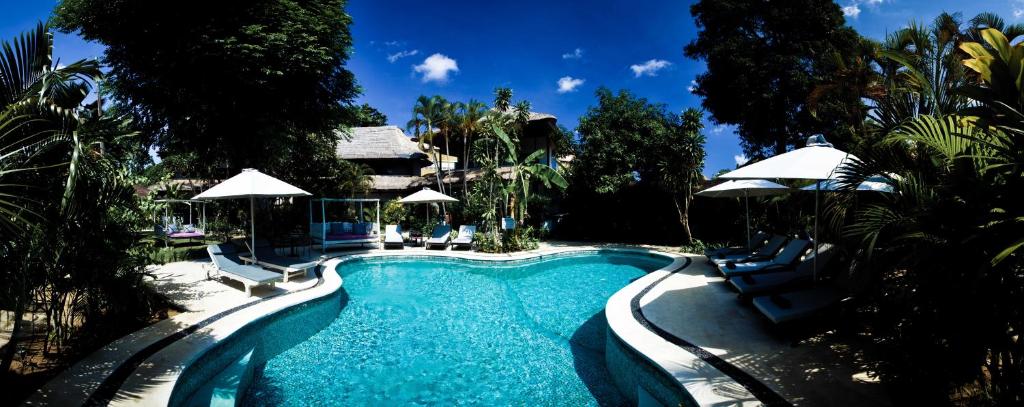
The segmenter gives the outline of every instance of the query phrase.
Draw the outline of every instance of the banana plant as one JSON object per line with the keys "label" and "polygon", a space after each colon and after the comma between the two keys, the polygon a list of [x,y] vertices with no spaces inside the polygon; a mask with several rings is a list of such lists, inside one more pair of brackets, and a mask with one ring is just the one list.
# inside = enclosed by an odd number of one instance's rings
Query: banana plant
{"label": "banana plant", "polygon": [[524,221],[528,214],[527,207],[530,197],[530,181],[535,179],[541,182],[546,189],[555,186],[564,190],[569,184],[560,173],[546,164],[538,161],[546,152],[542,149],[538,149],[520,161],[517,146],[504,130],[499,127],[494,127],[494,134],[506,145],[507,158],[511,165],[510,181],[506,186],[506,192],[509,196],[509,202],[510,212],[516,214],[520,222]]}

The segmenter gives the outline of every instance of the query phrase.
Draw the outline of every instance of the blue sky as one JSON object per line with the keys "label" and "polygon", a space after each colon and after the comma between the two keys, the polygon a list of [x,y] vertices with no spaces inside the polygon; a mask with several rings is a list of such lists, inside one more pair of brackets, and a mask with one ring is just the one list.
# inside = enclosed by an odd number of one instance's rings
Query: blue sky
{"label": "blue sky", "polygon": [[[593,93],[598,86],[628,90],[653,102],[663,103],[676,112],[700,103],[688,90],[691,80],[704,69],[703,64],[684,58],[682,49],[697,33],[689,12],[690,2],[668,0],[533,1],[508,2],[395,0],[391,1],[353,0],[346,8],[353,18],[354,53],[349,65],[364,91],[358,102],[366,102],[385,112],[392,124],[403,126],[410,117],[410,110],[416,96],[439,94],[451,100],[477,99],[490,104],[494,87],[512,87],[516,100],[529,99],[535,111],[555,114],[563,126],[574,129],[578,119],[595,101]],[[993,11],[1011,22],[1024,22],[1024,0],[986,0],[969,2],[948,0],[840,0],[849,24],[864,35],[877,39],[915,19],[927,22],[942,11],[961,12],[968,18],[982,11]],[[45,19],[56,2],[52,0],[5,1],[0,8],[0,38],[10,39]],[[705,173],[710,175],[724,168],[733,168],[740,153],[739,143],[731,128],[707,124],[708,159]],[[82,41],[74,35],[56,35],[55,54],[63,61],[102,56],[103,46]]]}

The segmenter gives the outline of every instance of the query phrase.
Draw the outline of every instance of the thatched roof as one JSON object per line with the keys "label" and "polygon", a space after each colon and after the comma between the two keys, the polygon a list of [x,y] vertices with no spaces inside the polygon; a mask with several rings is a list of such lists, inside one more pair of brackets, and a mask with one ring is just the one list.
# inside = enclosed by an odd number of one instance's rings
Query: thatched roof
{"label": "thatched roof", "polygon": [[417,143],[413,141],[397,126],[382,126],[378,127],[354,127],[349,130],[347,139],[338,131],[340,139],[337,148],[337,153],[340,158],[349,159],[426,159],[426,154],[419,150]]}
{"label": "thatched roof", "polygon": [[372,185],[372,189],[380,191],[402,191],[421,187],[430,184],[430,180],[424,177],[418,176],[405,176],[383,175],[371,175]]}
{"label": "thatched roof", "polygon": [[[539,112],[535,112],[531,111],[529,114],[528,121],[532,122],[535,121],[548,120],[552,120],[557,121],[557,117],[551,114],[547,113]],[[507,114],[515,114],[511,108],[504,112]],[[491,108],[492,111],[497,111],[497,108]]]}

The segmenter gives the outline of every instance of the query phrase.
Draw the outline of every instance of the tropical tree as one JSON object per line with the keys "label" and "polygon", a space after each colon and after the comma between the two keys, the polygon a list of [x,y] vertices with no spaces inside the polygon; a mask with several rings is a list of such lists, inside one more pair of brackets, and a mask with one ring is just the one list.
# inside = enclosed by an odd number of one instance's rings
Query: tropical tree
{"label": "tropical tree", "polygon": [[656,167],[661,185],[671,195],[677,210],[683,233],[684,244],[688,245],[693,244],[693,237],[690,230],[689,211],[694,195],[701,184],[705,157],[703,127],[703,114],[699,109],[691,108],[684,111],[677,124],[670,126],[659,146],[653,150],[656,156]]}
{"label": "tropical tree", "polygon": [[624,90],[614,93],[604,87],[596,91],[597,105],[590,108],[580,120],[577,154],[572,164],[569,200],[570,209],[578,213],[589,213],[592,207],[599,207],[606,202],[615,202],[636,188],[644,188],[656,193],[657,199],[671,199],[676,211],[669,215],[680,223],[683,239],[688,245],[693,239],[689,229],[689,207],[697,184],[701,181],[704,158],[701,111],[690,108],[680,117],[666,110],[664,105],[651,103]]}
{"label": "tropical tree", "polygon": [[344,0],[276,0],[227,4],[219,2],[204,4],[202,14],[192,14],[192,7],[167,8],[153,3],[95,0],[64,0],[55,7],[52,20],[57,28],[105,45],[104,62],[109,69],[105,84],[110,90],[109,100],[118,110],[131,116],[146,147],[156,147],[163,158],[180,154],[194,154],[199,172],[188,177],[225,178],[247,167],[258,168],[318,194],[324,194],[321,169],[339,166],[336,154],[337,129],[351,124],[348,110],[359,91],[353,75],[345,66],[352,44]]}
{"label": "tropical tree", "polygon": [[502,128],[494,126],[493,130],[496,137],[505,145],[506,159],[511,165],[510,179],[506,186],[505,191],[508,196],[508,212],[515,215],[521,225],[528,216],[528,203],[531,197],[530,192],[531,181],[540,181],[545,188],[550,188],[554,185],[564,190],[568,185],[567,181],[554,169],[545,163],[538,162],[545,154],[545,149],[538,149],[521,160],[517,145]]}
{"label": "tropical tree", "polygon": [[443,112],[444,106],[447,102],[441,97],[436,95],[431,97],[421,95],[417,100],[413,108],[413,118],[408,124],[413,125],[414,133],[418,139],[418,146],[420,150],[429,153],[435,166],[435,176],[439,193],[445,193],[441,176],[442,169],[441,162],[434,140],[437,135],[435,128],[443,119]]}
{"label": "tropical tree", "polygon": [[[1014,405],[1024,401],[1024,354],[1020,332],[1024,331],[1019,304],[1024,302],[1024,259],[1021,255],[1024,237],[1020,231],[1024,218],[1023,191],[1024,137],[1024,90],[1017,80],[1024,64],[1024,45],[1011,45],[1009,38],[991,27],[977,30],[985,44],[966,41],[957,46],[966,59],[943,46],[931,43],[923,56],[896,56],[906,86],[924,91],[914,110],[886,135],[882,144],[842,170],[842,181],[849,197],[864,179],[883,175],[895,190],[871,203],[852,204],[853,199],[837,200],[830,210],[838,220],[853,212],[853,219],[843,230],[867,258],[854,269],[859,273],[872,274],[877,285],[871,294],[870,328],[885,357],[876,367],[884,380],[909,389],[915,399],[947,404],[954,393],[968,387],[997,404]],[[955,32],[950,16],[940,16],[929,35],[951,36]],[[966,65],[972,75],[964,75],[949,67],[950,63]],[[934,40],[917,38],[918,45]],[[931,67],[928,74],[919,68],[924,65]]]}
{"label": "tropical tree", "polygon": [[[830,105],[821,105],[813,116],[807,99],[817,84],[829,81],[835,68],[833,55],[855,55],[860,44],[859,35],[846,25],[839,5],[831,0],[804,0],[783,2],[767,7],[762,3],[746,0],[701,0],[692,5],[690,10],[699,31],[695,39],[685,46],[684,52],[687,57],[704,61],[708,70],[696,77],[693,93],[702,98],[702,105],[715,123],[735,124],[746,156],[753,158],[782,153],[801,144],[809,135],[824,133],[840,146],[847,142],[833,132],[846,126],[834,126],[847,115],[842,105],[836,105],[840,112],[834,116]],[[855,98],[843,100],[855,104],[862,103]]]}
{"label": "tropical tree", "polygon": [[[47,326],[44,352],[52,345],[63,346],[72,335],[80,336],[79,346],[92,346],[91,340],[109,341],[107,335],[136,327],[133,323],[151,318],[152,298],[142,281],[144,270],[133,229],[137,228],[142,217],[116,147],[133,135],[123,117],[110,115],[96,107],[85,107],[82,103],[101,74],[96,61],[80,61],[57,67],[52,58],[52,37],[42,23],[34,31],[24,34],[13,43],[4,42],[0,71],[0,192],[4,231],[0,236],[0,286],[0,304],[14,311],[12,337],[0,353],[0,372],[7,373],[22,336],[22,315],[30,307],[45,314]],[[117,321],[121,329],[111,329],[104,321]]]}
{"label": "tropical tree", "polygon": [[462,175],[464,198],[468,200],[469,194],[467,174],[471,151],[471,140],[481,131],[482,121],[487,110],[486,105],[482,102],[473,99],[466,103],[458,103],[458,116],[460,119],[459,127],[463,137],[463,170]]}

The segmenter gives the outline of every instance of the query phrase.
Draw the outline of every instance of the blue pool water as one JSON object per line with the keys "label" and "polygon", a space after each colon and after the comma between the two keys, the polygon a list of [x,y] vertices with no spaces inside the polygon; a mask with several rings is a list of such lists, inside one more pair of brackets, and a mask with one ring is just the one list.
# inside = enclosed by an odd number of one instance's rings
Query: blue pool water
{"label": "blue pool water", "polygon": [[336,320],[315,335],[269,360],[243,399],[246,405],[416,405],[433,404],[530,405],[619,405],[625,402],[609,378],[604,362],[606,326],[603,310],[608,297],[631,281],[671,262],[668,258],[629,254],[593,253],[518,264],[461,261],[449,259],[365,259],[341,264],[338,270],[344,280],[342,301],[346,301]]}

